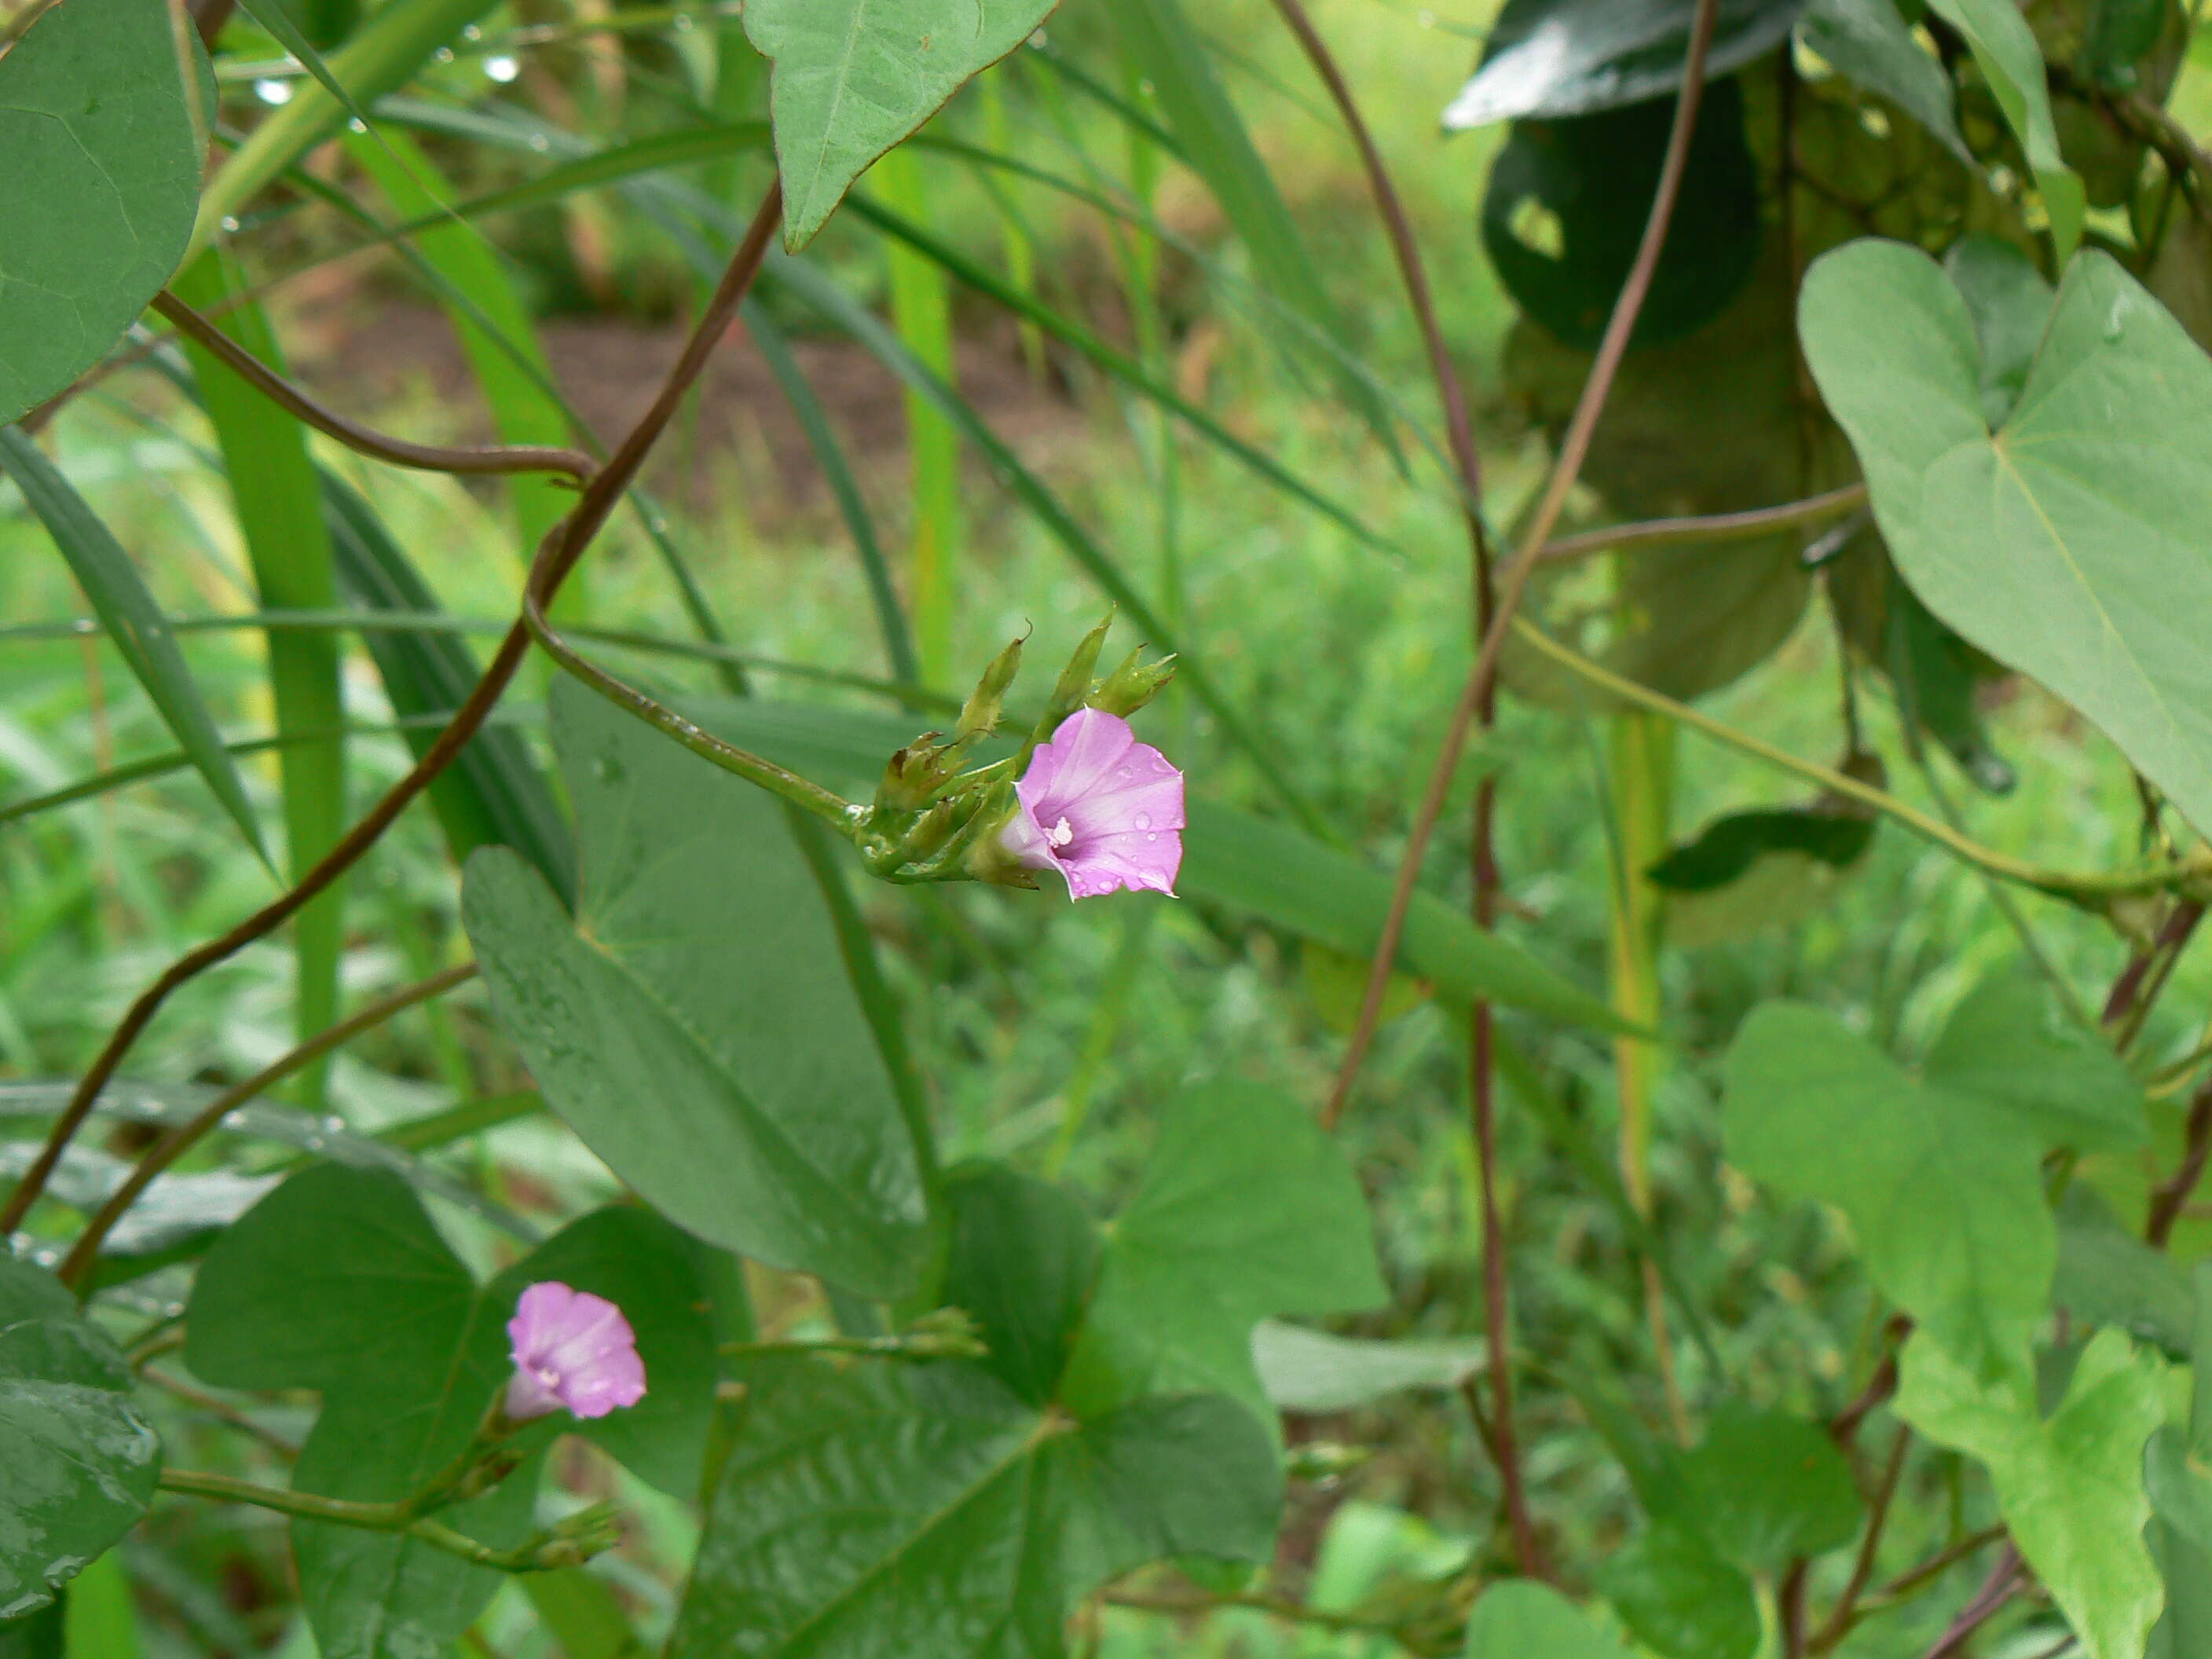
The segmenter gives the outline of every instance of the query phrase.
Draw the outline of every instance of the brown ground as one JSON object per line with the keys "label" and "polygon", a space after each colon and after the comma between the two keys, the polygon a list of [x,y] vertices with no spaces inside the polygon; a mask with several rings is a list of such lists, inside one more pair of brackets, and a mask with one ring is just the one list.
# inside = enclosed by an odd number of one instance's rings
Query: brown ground
{"label": "brown ground", "polygon": [[[464,356],[441,310],[354,289],[337,305],[312,307],[289,322],[295,369],[307,385],[348,412],[363,415],[429,393],[453,404],[459,416],[449,437],[484,441],[489,433]],[[686,444],[682,423],[664,444],[647,479],[667,489],[678,470],[689,472],[682,493],[695,502],[709,498],[714,476],[734,454],[771,474],[765,483],[777,498],[758,503],[770,513],[817,509],[830,497],[800,428],[766,365],[738,327],[702,376],[696,445]],[[541,331],[556,377],[573,406],[604,442],[617,440],[646,410],[684,343],[684,327],[602,318],[550,319]],[[1031,465],[1045,465],[1083,441],[1085,418],[1057,380],[1033,379],[1011,327],[960,341],[956,359],[960,391]],[[842,339],[796,340],[793,353],[826,410],[857,474],[875,484],[903,479],[906,417],[902,385],[860,347]]]}

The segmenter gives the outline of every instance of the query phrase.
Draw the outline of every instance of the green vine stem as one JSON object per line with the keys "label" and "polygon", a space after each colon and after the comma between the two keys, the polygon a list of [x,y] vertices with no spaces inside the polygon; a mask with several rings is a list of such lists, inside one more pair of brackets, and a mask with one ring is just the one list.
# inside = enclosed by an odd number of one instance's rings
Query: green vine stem
{"label": "green vine stem", "polygon": [[131,1174],[93,1217],[57,1275],[82,1295],[89,1295],[100,1246],[156,1178],[203,1139],[220,1127],[227,1115],[305,1066],[407,1009],[432,1000],[477,976],[477,965],[472,962],[447,969],[382,1000],[298,1046],[212,1101],[201,1113],[177,1127],[146,1152]]}
{"label": "green vine stem", "polygon": [[1608,526],[1547,542],[1539,556],[1547,562],[1570,561],[1609,550],[1624,551],[1691,542],[1723,541],[1754,538],[1783,529],[1838,516],[1865,503],[1869,494],[1864,483],[1855,483],[1794,502],[1738,512],[1643,521]]}
{"label": "green vine stem", "polygon": [[2100,915],[2111,917],[2116,902],[2166,890],[2212,889],[2212,856],[2133,872],[2072,873],[2043,868],[1986,847],[1944,822],[1864,781],[1802,757],[1613,672],[1560,643],[1524,620],[1516,619],[1511,629],[1518,639],[1587,684],[1623,702],[1659,714],[1725,746],[1875,811],[1988,875],[2041,892]]}
{"label": "green vine stem", "polygon": [[580,1565],[619,1541],[611,1516],[601,1510],[587,1510],[513,1548],[502,1549],[481,1542],[419,1512],[417,1498],[387,1503],[356,1502],[262,1486],[217,1474],[168,1468],[159,1478],[159,1489],[178,1495],[254,1506],[306,1520],[366,1530],[404,1533],[479,1566],[511,1573],[556,1571]]}

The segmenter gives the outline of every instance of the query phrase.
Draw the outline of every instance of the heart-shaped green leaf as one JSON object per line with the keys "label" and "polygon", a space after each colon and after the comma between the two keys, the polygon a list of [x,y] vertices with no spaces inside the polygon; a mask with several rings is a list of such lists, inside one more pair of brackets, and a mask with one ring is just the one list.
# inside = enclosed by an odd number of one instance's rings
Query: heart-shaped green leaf
{"label": "heart-shaped green leaf", "polygon": [[775,801],[565,679],[551,697],[556,748],[578,811],[582,872],[578,914],[571,919],[540,875],[507,848],[484,848],[469,862],[463,909],[501,1026],[521,1049],[550,1104],[609,1165],[674,1222],[709,1242],[785,1268],[817,1273],[866,1295],[897,1295],[928,1258],[921,1165],[888,1070],[848,978],[836,933]]}
{"label": "heart-shaped green leaf", "polygon": [[2157,302],[2106,255],[2087,250],[2069,267],[2012,412],[1994,434],[1984,421],[1982,356],[1966,303],[1932,260],[1900,244],[1862,240],[1822,258],[1806,277],[1799,320],[1807,356],[1828,404],[1856,448],[1883,534],[1905,578],[1933,612],[1974,645],[2034,677],[2085,713],[2198,826],[2212,824],[2212,707],[2201,642],[2188,621],[2212,606],[2212,560],[2206,556],[2203,527],[2212,520],[2212,364]]}
{"label": "heart-shaped green leaf", "polygon": [[51,1274],[30,1264],[0,1255],[0,1620],[15,1620],[46,1606],[67,1581],[118,1540],[143,1515],[154,1492],[161,1461],[161,1442],[131,1403],[131,1372],[104,1333],[84,1319],[74,1297]]}
{"label": "heart-shaped green leaf", "polygon": [[1463,1659],[1626,1659],[1626,1650],[1620,1641],[1584,1611],[1551,1587],[1534,1580],[1511,1580],[1494,1584],[1482,1593],[1468,1621]]}
{"label": "heart-shaped green leaf", "polygon": [[1057,0],[751,0],[744,11],[746,31],[757,50],[774,62],[771,112],[784,191],[787,244],[794,250],[813,236],[858,177],[876,160],[916,130],[969,78],[1013,51],[1048,17]]}
{"label": "heart-shaped green leaf", "polygon": [[68,386],[106,355],[174,271],[187,247],[197,208],[202,161],[185,76],[187,37],[175,31],[165,0],[71,0],[44,13],[0,64],[0,426]]}

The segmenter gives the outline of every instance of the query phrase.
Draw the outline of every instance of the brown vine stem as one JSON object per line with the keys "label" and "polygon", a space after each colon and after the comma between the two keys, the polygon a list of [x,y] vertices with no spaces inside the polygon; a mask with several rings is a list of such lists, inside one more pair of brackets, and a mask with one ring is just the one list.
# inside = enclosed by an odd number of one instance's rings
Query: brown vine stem
{"label": "brown vine stem", "polygon": [[479,970],[472,962],[447,970],[385,998],[283,1054],[259,1072],[219,1096],[195,1117],[175,1128],[146,1152],[132,1171],[91,1219],[57,1274],[64,1282],[88,1294],[100,1246],[157,1177],[220,1125],[229,1113],[263,1094],[287,1077],[409,1008],[434,999],[475,977]]}
{"label": "brown vine stem", "polygon": [[1618,301],[1521,549],[1505,571],[1497,608],[1462,693],[1408,837],[1350,1045],[1323,1115],[1324,1123],[1336,1122],[1367,1054],[1421,866],[1475,717],[1492,690],[1509,626],[1580,471],[1653,276],[1680,191],[1704,82],[1704,70],[1717,11],[1717,0],[1698,0],[1680,96],[1659,183],[1634,263]]}
{"label": "brown vine stem", "polygon": [[2204,1173],[2209,1157],[2212,1157],[2212,1081],[2206,1082],[2195,1093],[2186,1123],[2183,1156],[2173,1175],[2154,1189],[2146,1223],[2146,1239],[2154,1248],[2164,1249]]}
{"label": "brown vine stem", "polygon": [[[1910,1429],[1899,1426],[1875,1494],[1850,1578],[1822,1628],[1802,1650],[1821,1654],[1840,1643],[1853,1624],[1855,1609],[1872,1578],[1883,1534],[1900,1480],[1911,1439]],[[1802,1566],[1796,1574],[1802,1589]]]}
{"label": "brown vine stem", "polygon": [[2008,1544],[1984,1587],[1955,1619],[1945,1632],[1927,1652],[1923,1659],[1946,1659],[1961,1650],[1979,1628],[2003,1607],[2021,1586],[2021,1559],[2016,1548]]}
{"label": "brown vine stem", "polygon": [[1651,520],[1613,526],[1553,540],[1544,545],[1540,556],[1547,562],[1577,560],[1605,551],[1628,551],[1679,543],[1720,541],[1748,538],[1837,516],[1866,503],[1868,486],[1857,483],[1793,502],[1730,513]]}
{"label": "brown vine stem", "polygon": [[[1300,0],[1275,0],[1276,7],[1323,82],[1354,142],[1422,338],[1444,418],[1448,447],[1456,470],[1469,538],[1474,635],[1478,646],[1492,627],[1498,607],[1492,550],[1482,512],[1483,474],[1466,392],[1443,334],[1417,237],[1386,163],[1337,61]],[[1495,1419],[1484,1431],[1500,1475],[1516,1557],[1525,1574],[1547,1577],[1522,1478],[1515,1425],[1512,1370],[1508,1346],[1510,1281],[1496,1176],[1496,1115],[1493,1009],[1480,999],[1468,1010],[1472,1125],[1481,1190],[1486,1320]],[[1479,785],[1469,836],[1474,917],[1486,930],[1495,925],[1500,881],[1494,850],[1496,783],[1486,778]],[[1494,696],[1486,689],[1478,701],[1477,715],[1486,728],[1494,720]]]}
{"label": "brown vine stem", "polygon": [[[34,1163],[0,1212],[0,1238],[12,1233],[28,1212],[101,1092],[136,1041],[173,990],[280,927],[366,853],[471,738],[490,713],[526,657],[532,636],[518,619],[462,708],[416,765],[295,887],[228,933],[179,958],[134,1002],[85,1075]],[[781,181],[771,187],[655,403],[603,468],[592,476],[569,515],[549,533],[538,555],[547,568],[544,591],[552,592],[596,537],[728,327],[768,252],[781,215]]]}
{"label": "brown vine stem", "polygon": [[582,452],[567,447],[530,446],[454,447],[422,445],[382,434],[328,409],[288,378],[270,368],[195,307],[165,289],[155,295],[151,307],[289,414],[357,453],[391,465],[422,471],[470,476],[550,472],[564,474],[581,483],[597,471],[596,462]]}

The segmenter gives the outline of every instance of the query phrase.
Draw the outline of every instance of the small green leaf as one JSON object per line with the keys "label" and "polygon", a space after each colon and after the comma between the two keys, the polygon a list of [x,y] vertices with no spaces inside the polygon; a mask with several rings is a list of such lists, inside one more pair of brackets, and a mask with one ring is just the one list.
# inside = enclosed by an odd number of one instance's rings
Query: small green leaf
{"label": "small green leaf", "polygon": [[1463,1659],[1628,1659],[1621,1641],[1583,1610],[1549,1586],[1533,1580],[1510,1580],[1491,1585],[1478,1599],[1468,1626]]}
{"label": "small green leaf", "polygon": [[0,1620],[18,1620],[48,1605],[68,1581],[123,1536],[146,1511],[159,1478],[161,1442],[129,1401],[133,1378],[123,1357],[103,1332],[85,1319],[70,1293],[45,1270],[0,1254]]}
{"label": "small green leaf", "polygon": [[1932,611],[1978,647],[2034,677],[2095,721],[2193,822],[2212,823],[2212,708],[2201,694],[2201,656],[2173,620],[2212,604],[2212,568],[2201,556],[2201,528],[2212,514],[2212,366],[2167,313],[2108,257],[2089,250],[2069,270],[2018,404],[1994,436],[1983,416],[1981,358],[1970,313],[1957,290],[1923,254],[1895,243],[1858,242],[1821,258],[1805,279],[1800,320],[1807,356],[1827,401],[1858,451],[1881,527],[1904,576]]}
{"label": "small green leaf", "polygon": [[1798,40],[1848,80],[1882,96],[1923,127],[1965,165],[1978,166],[1959,129],[1954,87],[1942,64],[1917,40],[1895,0],[1809,0],[1798,25]]}
{"label": "small green leaf", "polygon": [[174,31],[165,0],[71,0],[45,13],[0,61],[0,224],[8,227],[0,270],[0,427],[69,386],[101,359],[168,279],[184,257],[196,211],[202,159],[185,71],[186,40]]}
{"label": "small green leaf", "polygon": [[2064,1020],[2052,1006],[2047,989],[2022,968],[1994,974],[1979,983],[1955,1008],[1925,1058],[1922,1076],[1929,1085],[2002,1106],[2033,1128],[2046,1147],[2094,1152],[2129,1150],[2144,1146],[2150,1137],[2143,1091],[2106,1042]]}
{"label": "small green leaf", "polygon": [[1746,1019],[1726,1060],[1723,1116],[1729,1162],[1787,1194],[1836,1205],[1850,1221],[1872,1278],[1887,1297],[1980,1368],[1999,1370],[2014,1364],[2045,1310],[2056,1257],[2055,1230],[2040,1188],[2040,1137],[2003,1106],[1917,1081],[1829,1015],[1801,1004],[1767,1003]]}
{"label": "small green leaf", "polygon": [[1650,1528],[1598,1569],[1595,1583],[1639,1640],[1665,1659],[1751,1659],[1759,1646],[1762,1626],[1752,1579],[1719,1558],[1698,1534],[1674,1522],[1655,1522]]}
{"label": "small green leaf", "polygon": [[1928,0],[1929,8],[1954,26],[1966,39],[2008,124],[2021,143],[2042,194],[2059,264],[2063,267],[2081,244],[2087,204],[2083,180],[2062,160],[2051,110],[2043,58],[2030,26],[2014,0]]}
{"label": "small green leaf", "polygon": [[1066,1652],[1063,1625],[1080,1597],[1108,1579],[1152,1560],[1190,1556],[1256,1563],[1272,1551],[1280,1487],[1267,1439],[1243,1409],[1217,1396],[1142,1400],[1083,1421],[1029,1405],[988,1373],[968,1364],[896,1365],[774,1359],[747,1367],[748,1392],[668,1655],[679,1659],[869,1659],[893,1631],[900,1653],[1058,1659]]}
{"label": "small green leaf", "polygon": [[[1443,113],[1447,131],[1469,130],[1508,118],[1555,118],[1621,107],[1675,92],[1680,85],[1696,0],[1510,0],[1489,33],[1480,67]],[[1721,0],[1706,72],[1715,81],[1767,52],[1787,38],[1803,0]]]}
{"label": "small green leaf", "polygon": [[2146,1492],[2157,1516],[2188,1546],[2203,1553],[2212,1554],[2212,1463],[2192,1445],[2188,1432],[2171,1424],[2159,1429],[2148,1442],[2145,1462]]}
{"label": "small green leaf", "polygon": [[774,62],[771,95],[777,155],[785,191],[786,245],[794,251],[812,238],[854,181],[871,164],[925,123],[967,80],[1013,51],[1049,16],[1056,0],[755,0],[744,11],[745,29],[757,50]]}
{"label": "small green leaf", "polygon": [[1343,1338],[1273,1321],[1263,1321],[1252,1332],[1253,1360],[1268,1401],[1281,1410],[1323,1414],[1351,1410],[1404,1392],[1452,1390],[1478,1373],[1486,1362],[1487,1344],[1480,1340],[1388,1341]]}
{"label": "small green leaf", "polygon": [[1978,1377],[1926,1334],[1916,1334],[1905,1349],[1896,1408],[1901,1417],[1933,1440],[1976,1457],[1988,1468],[2002,1514],[2021,1553],[2081,1636],[2091,1659],[2140,1659],[2163,1601],[2161,1579],[2142,1537],[2152,1509],[2144,1492],[2144,1446],[2164,1415],[2155,1363],[2136,1355],[2124,1333],[2108,1329],[2094,1338],[2079,1359],[2063,1402],[2048,1420],[2039,1418],[2032,1390],[2010,1379],[1993,1384]]}
{"label": "small green leaf", "polygon": [[1355,1174],[1332,1138],[1297,1103],[1257,1085],[1218,1081],[1194,1088],[1167,1106],[1143,1182],[1110,1231],[1090,1311],[1069,1366],[1063,1396],[1078,1409],[1091,1411],[1149,1395],[1200,1389],[1231,1395],[1270,1422],[1274,1419],[1253,1363],[1251,1331],[1263,1317],[1360,1310],[1384,1302],[1367,1204]]}
{"label": "small green leaf", "polygon": [[1869,817],[1811,808],[1754,810],[1726,815],[1706,825],[1692,841],[1676,847],[1645,872],[1651,883],[1671,892],[1711,892],[1727,887],[1748,874],[1761,858],[1771,854],[1799,854],[1836,869],[1846,868],[1862,857],[1872,842],[1875,824]]}
{"label": "small green leaf", "polygon": [[1793,1558],[1815,1556],[1850,1542],[1857,1533],[1863,1505],[1849,1466],[1829,1437],[1814,1424],[1784,1413],[1753,1410],[1730,1401],[1716,1412],[1699,1445],[1680,1460],[1686,1510],[1676,1518],[1696,1527],[1721,1556],[1753,1574],[1778,1574]]}
{"label": "small green leaf", "polygon": [[585,877],[573,921],[540,878],[506,849],[483,848],[468,865],[463,921],[484,965],[496,1018],[523,1052],[550,1104],[611,1167],[672,1220],[711,1243],[875,1297],[897,1295],[927,1262],[927,1220],[918,1157],[883,1060],[850,986],[832,926],[775,801],[564,678],[552,695],[556,747],[579,815]]}
{"label": "small green leaf", "polygon": [[0,427],[0,471],[11,477],[68,562],[112,641],[186,753],[264,865],[269,860],[240,779],[162,614],[130,557],[68,481],[20,428]]}

